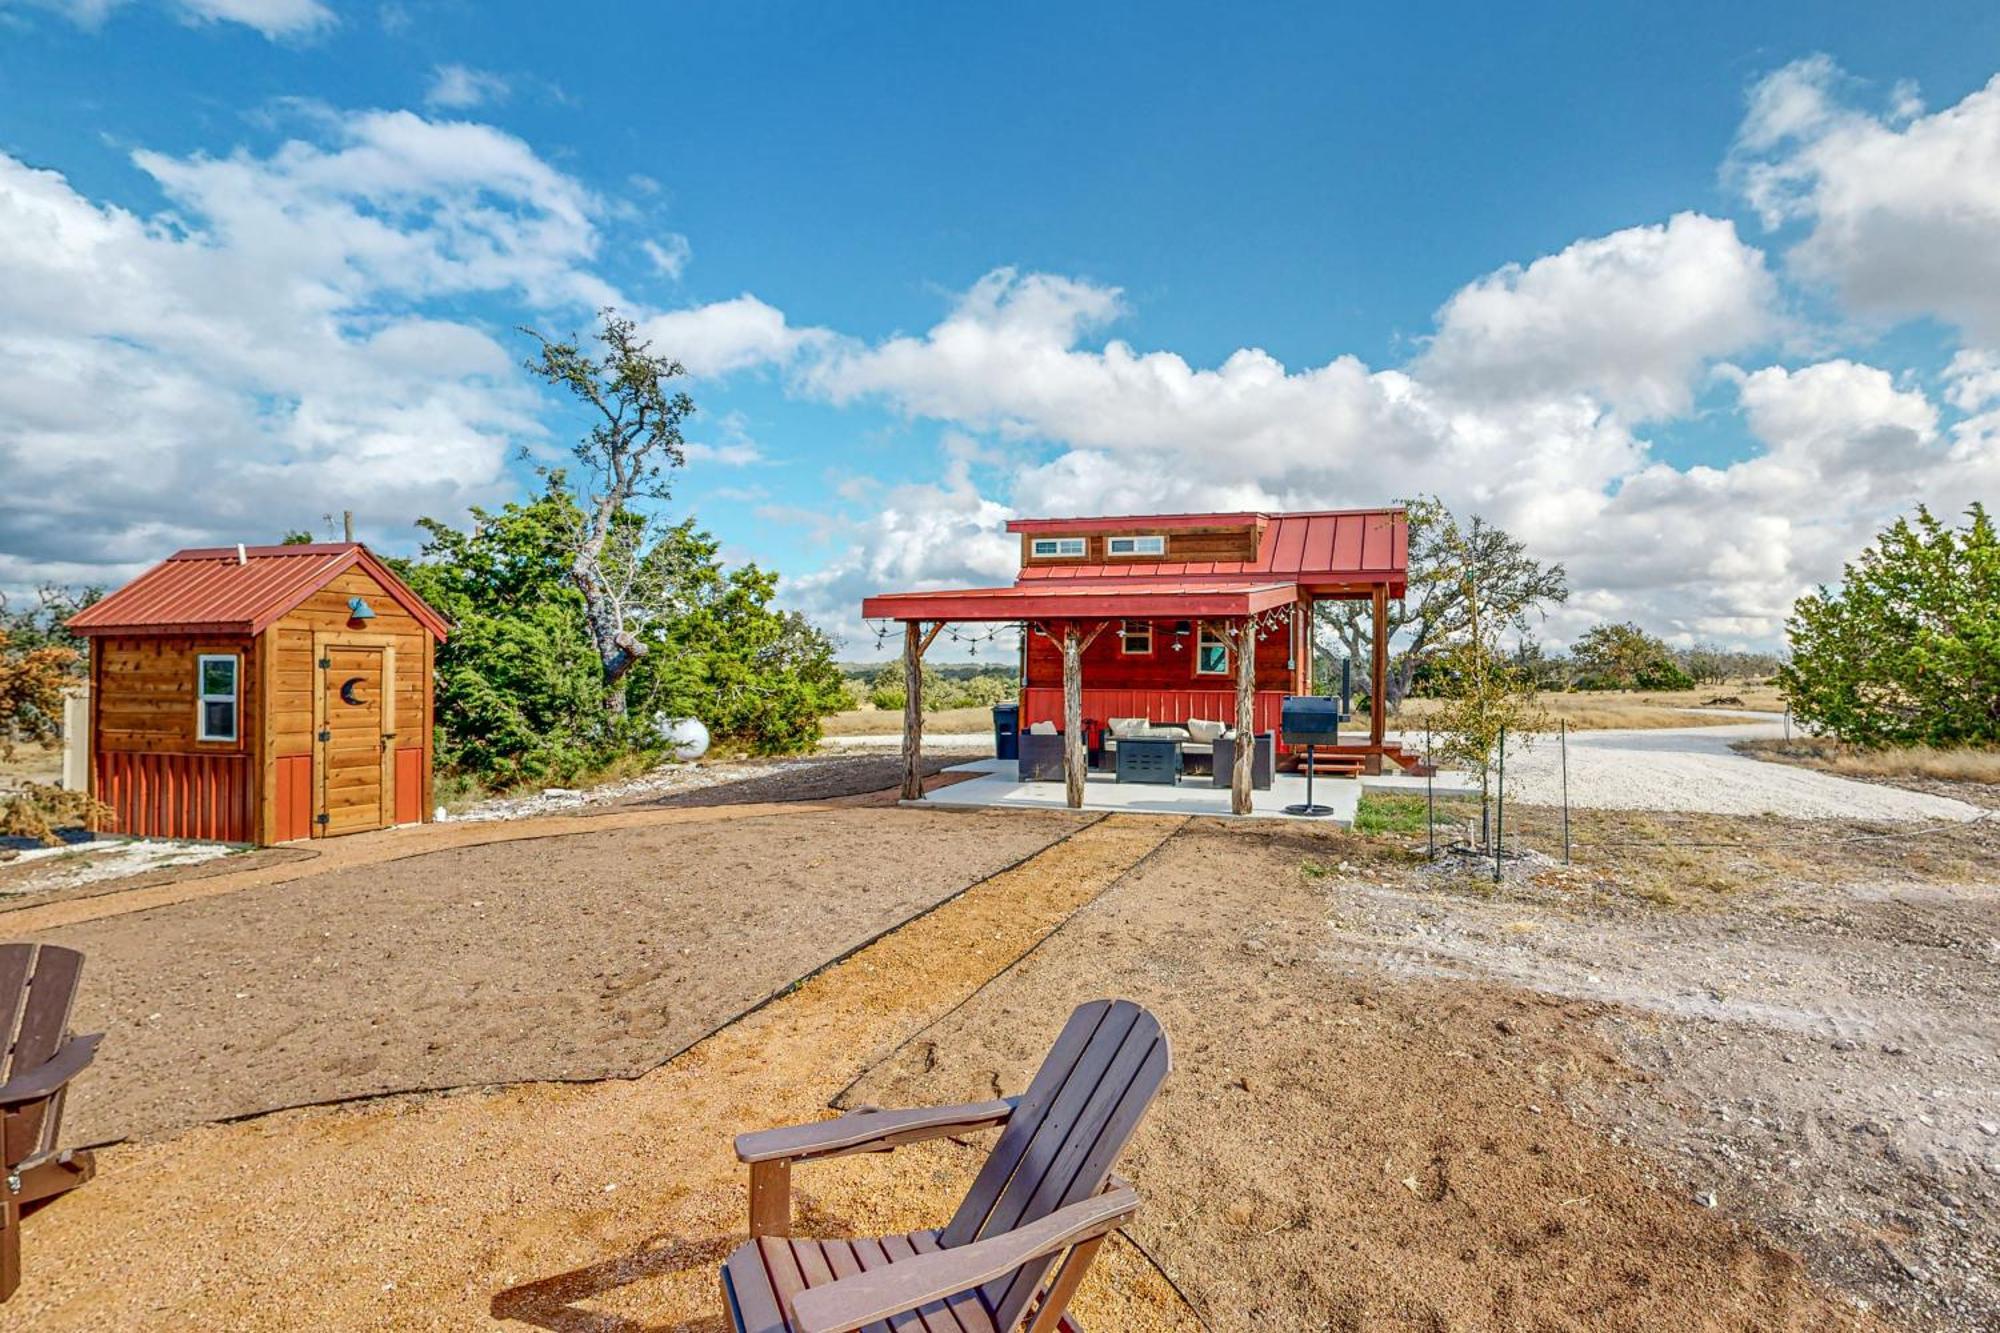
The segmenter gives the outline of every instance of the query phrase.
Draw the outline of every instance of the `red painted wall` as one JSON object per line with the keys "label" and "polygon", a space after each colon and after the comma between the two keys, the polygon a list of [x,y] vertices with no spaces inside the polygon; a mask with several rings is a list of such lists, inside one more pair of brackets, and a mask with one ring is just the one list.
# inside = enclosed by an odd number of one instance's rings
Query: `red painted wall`
{"label": "red painted wall", "polygon": [[[1175,650],[1174,621],[1155,624],[1152,653],[1125,655],[1116,625],[1107,629],[1082,653],[1082,676],[1085,689],[1116,688],[1120,689],[1221,691],[1234,696],[1234,662],[1229,676],[1199,675],[1194,671],[1198,633],[1192,624],[1179,652]],[[1288,669],[1289,635],[1282,627],[1257,645],[1256,690],[1303,693],[1305,662]],[[1058,641],[1033,632],[1029,636],[1026,683],[1029,688],[1062,688],[1061,648]]]}

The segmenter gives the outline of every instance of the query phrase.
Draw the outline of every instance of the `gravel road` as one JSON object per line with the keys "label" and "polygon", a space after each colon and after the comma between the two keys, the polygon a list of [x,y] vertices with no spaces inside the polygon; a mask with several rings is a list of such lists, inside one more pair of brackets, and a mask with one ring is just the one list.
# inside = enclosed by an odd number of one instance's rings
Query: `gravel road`
{"label": "gravel road", "polygon": [[[1725,726],[1571,732],[1568,739],[1568,780],[1570,804],[1587,808],[1659,810],[1811,818],[1969,821],[1988,813],[1971,804],[1941,796],[1848,779],[1798,767],[1749,758],[1731,750],[1732,742],[1780,737],[1783,729],[1776,721]],[[1509,800],[1552,805],[1561,801],[1560,750],[1552,735],[1525,746],[1508,745],[1507,790]]]}

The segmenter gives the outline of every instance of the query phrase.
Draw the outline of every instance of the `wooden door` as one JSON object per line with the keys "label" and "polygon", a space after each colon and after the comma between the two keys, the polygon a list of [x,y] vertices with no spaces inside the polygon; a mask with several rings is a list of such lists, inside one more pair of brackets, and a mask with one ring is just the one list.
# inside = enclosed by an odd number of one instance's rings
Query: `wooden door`
{"label": "wooden door", "polygon": [[392,735],[393,654],[382,646],[332,643],[324,645],[319,662],[318,794],[317,833],[335,835],[380,828],[390,824],[394,808]]}

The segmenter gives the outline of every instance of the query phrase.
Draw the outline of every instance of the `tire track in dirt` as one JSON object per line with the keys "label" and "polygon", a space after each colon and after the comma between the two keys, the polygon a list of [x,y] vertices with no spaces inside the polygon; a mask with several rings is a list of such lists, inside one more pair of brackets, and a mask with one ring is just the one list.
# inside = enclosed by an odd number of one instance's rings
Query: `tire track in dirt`
{"label": "tire track in dirt", "polygon": [[[715,1313],[714,1258],[742,1225],[745,1185],[729,1141],[739,1131],[822,1117],[826,1096],[1007,967],[1178,831],[1183,821],[1111,815],[884,936],[640,1078],[585,1085],[542,1084],[281,1113],[103,1153],[99,1179],[26,1225],[27,1279],[6,1313],[37,1329],[211,1327],[249,1329],[471,1327],[498,1316],[544,1327],[710,1327]],[[964,1153],[944,1144],[817,1164],[794,1181],[800,1231],[875,1234],[939,1222],[965,1186]],[[1171,1291],[1132,1249],[1114,1241],[1094,1268],[1079,1309],[1088,1324],[1140,1331],[1195,1327]],[[1020,1023],[1053,1034],[1062,1014],[1024,1011]]]}

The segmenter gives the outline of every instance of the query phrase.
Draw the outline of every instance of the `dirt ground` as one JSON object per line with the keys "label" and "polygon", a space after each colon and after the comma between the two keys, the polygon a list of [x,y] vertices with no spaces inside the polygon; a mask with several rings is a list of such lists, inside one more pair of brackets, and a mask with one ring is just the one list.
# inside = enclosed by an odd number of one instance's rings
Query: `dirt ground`
{"label": "dirt ground", "polygon": [[1191,828],[1067,924],[1051,942],[864,1079],[851,1094],[857,1102],[925,1104],[1019,1085],[1040,1053],[1034,1015],[1101,993],[1127,994],[1156,1009],[1174,1040],[1175,1072],[1124,1168],[1149,1204],[1129,1229],[1217,1329],[1767,1330],[1869,1328],[1866,1315],[1815,1290],[1798,1261],[1729,1216],[1699,1207],[1655,1161],[1596,1133],[1565,1110],[1570,1093],[1627,1080],[1599,1026],[1604,1009],[1497,986],[1403,979],[1328,963],[1347,882],[1304,873],[1328,855],[1325,839],[1212,826]]}
{"label": "dirt ground", "polygon": [[[1155,1007],[1173,1039],[1177,1072],[1120,1169],[1140,1186],[1145,1211],[1105,1252],[1077,1307],[1089,1329],[1710,1330],[1989,1329],[2000,1325],[1992,1238],[2000,1234],[2000,1035],[2000,837],[1992,824],[1938,826],[1586,811],[1573,821],[1579,865],[1522,860],[1502,883],[1423,865],[1409,837],[1114,815],[1048,845],[638,1078],[399,1097],[279,1113],[106,1150],[98,1180],[27,1223],[27,1285],[0,1314],[0,1328],[468,1328],[499,1319],[549,1329],[716,1329],[713,1265],[742,1226],[742,1177],[727,1148],[735,1131],[824,1115],[827,1105],[924,1103],[1019,1089],[1072,1003],[1117,992]],[[802,1231],[874,1233],[938,1222],[976,1169],[983,1137],[804,1168],[794,1182]],[[899,865],[921,864],[953,828],[1024,815],[805,807],[776,820],[849,816]],[[770,806],[627,812],[559,822],[566,829],[636,839],[627,819],[720,820],[747,837],[774,823]],[[609,1031],[591,991],[550,1023]],[[1557,816],[1529,806],[1509,817],[1540,846]],[[563,966],[588,990],[600,968],[583,949]],[[795,869],[826,850],[822,834],[783,851]],[[296,950],[275,918],[243,936]],[[401,952],[399,973],[422,974],[435,946]],[[524,1023],[464,1036],[505,1047]],[[648,1023],[658,983],[632,1009]]]}
{"label": "dirt ground", "polygon": [[[0,1329],[465,1329],[502,1319],[548,1329],[718,1329],[715,1263],[743,1228],[744,1176],[729,1147],[735,1132],[820,1117],[825,1098],[955,1005],[1172,836],[1176,820],[1112,818],[1099,821],[869,946],[641,1078],[589,1084],[539,1084],[296,1110],[103,1151],[97,1180],[25,1223],[25,1285],[0,1312]],[[801,1171],[795,1192],[800,1229],[878,1234],[941,1222],[970,1180],[947,1143],[882,1157],[846,1158]],[[1085,1291],[1098,1329],[1192,1330],[1172,1293],[1129,1245],[1109,1245]],[[1062,1015],[1040,1014],[1048,1039]]]}
{"label": "dirt ground", "polygon": [[741,820],[566,835],[445,851],[48,931],[39,938],[83,950],[89,970],[75,1020],[81,1030],[108,1032],[105,1057],[69,1103],[71,1139],[86,1143],[162,1132],[283,1107],[402,1090],[632,1074],[651,1068],[814,967],[1077,829],[1088,818],[1061,814],[1031,820],[920,811],[851,809],[788,813]]}

